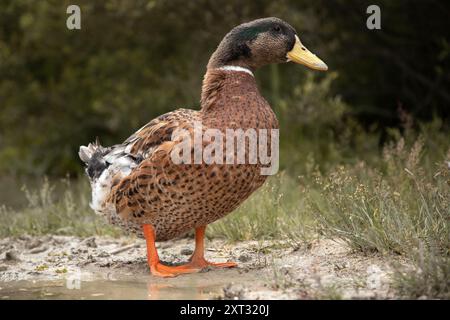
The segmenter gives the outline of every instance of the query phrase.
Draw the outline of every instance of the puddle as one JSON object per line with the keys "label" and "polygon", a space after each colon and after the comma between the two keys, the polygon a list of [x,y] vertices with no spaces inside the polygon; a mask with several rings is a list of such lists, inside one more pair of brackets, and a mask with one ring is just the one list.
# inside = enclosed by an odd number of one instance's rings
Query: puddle
{"label": "puddle", "polygon": [[90,299],[160,299],[168,300],[173,299],[194,299],[198,300],[211,299],[216,299],[222,295],[224,286],[230,282],[223,279],[211,279],[211,277],[199,277],[195,275],[191,277],[178,278],[174,279],[156,279],[152,276],[144,277],[123,277],[116,279],[109,274],[109,279],[102,279],[98,276],[95,280],[92,276],[84,280],[76,274],[71,274],[63,279],[53,280],[24,280],[18,281],[0,282],[0,299],[77,299],[81,300]]}
{"label": "puddle", "polygon": [[[140,239],[93,237],[85,239],[61,236],[47,236],[45,237],[31,237],[0,239],[0,273],[0,299],[167,299],[215,299],[223,297],[225,287],[232,284],[241,283],[250,284],[258,282],[258,272],[249,272],[247,265],[259,260],[257,259],[241,263],[239,269],[217,269],[166,279],[150,276],[146,256],[145,243]],[[192,241],[188,239],[181,239],[164,243],[160,253],[161,260],[167,263],[185,263],[191,253]],[[230,246],[218,241],[210,241],[210,246],[206,252],[206,257],[213,261],[224,261],[231,256]],[[236,250],[240,256],[242,250]]]}
{"label": "puddle", "polygon": [[256,282],[256,276],[234,270],[217,270],[213,272],[203,272],[166,279],[154,277],[150,275],[135,275],[131,274],[79,272],[69,273],[59,279],[4,281],[0,283],[0,300],[17,299],[77,299],[81,300],[92,299],[133,299],[150,300],[157,299],[170,300],[174,299],[201,300],[222,298],[226,286],[234,283],[249,284]]}

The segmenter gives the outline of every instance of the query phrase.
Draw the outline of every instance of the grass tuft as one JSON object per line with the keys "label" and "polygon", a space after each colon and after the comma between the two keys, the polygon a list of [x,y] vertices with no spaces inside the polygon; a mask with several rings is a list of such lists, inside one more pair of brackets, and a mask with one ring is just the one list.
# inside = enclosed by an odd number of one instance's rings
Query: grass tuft
{"label": "grass tuft", "polygon": [[39,235],[52,234],[86,236],[94,234],[115,236],[119,234],[118,230],[111,226],[107,225],[103,218],[96,215],[89,206],[90,196],[90,187],[88,182],[82,181],[72,184],[67,178],[56,184],[52,184],[45,178],[39,190],[30,191],[25,186],[23,189],[28,203],[24,208],[19,210],[8,208],[4,206],[0,208],[0,237],[27,235]]}
{"label": "grass tuft", "polygon": [[407,254],[413,248],[418,248],[420,243],[436,244],[441,251],[447,251],[449,247],[450,189],[448,184],[450,172],[443,164],[432,174],[419,165],[422,143],[419,139],[409,150],[404,146],[404,140],[400,140],[396,145],[385,149],[383,162],[380,169],[368,168],[364,162],[352,167],[339,166],[326,176],[316,173],[315,180],[316,189],[311,191],[309,197],[313,209],[317,214],[322,232],[332,238],[340,238],[355,249],[362,251],[374,251]]}
{"label": "grass tuft", "polygon": [[424,250],[423,246],[415,255],[413,259],[413,269],[403,270],[406,268],[397,267],[394,276],[394,286],[401,297],[411,299],[427,299],[431,298],[436,299],[450,299],[450,256],[439,254],[432,250]]}

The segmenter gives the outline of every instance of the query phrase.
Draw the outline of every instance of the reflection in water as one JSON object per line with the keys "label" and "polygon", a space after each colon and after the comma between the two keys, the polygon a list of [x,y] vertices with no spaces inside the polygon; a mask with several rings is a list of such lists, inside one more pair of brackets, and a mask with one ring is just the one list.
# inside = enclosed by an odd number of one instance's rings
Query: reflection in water
{"label": "reflection in water", "polygon": [[211,299],[218,297],[222,291],[222,288],[225,283],[221,285],[216,284],[204,286],[205,285],[199,285],[198,281],[190,281],[190,283],[185,283],[183,286],[165,283],[155,283],[155,279],[153,277],[149,277],[147,284],[147,295],[148,299],[154,300],[165,299],[192,299],[196,300]]}

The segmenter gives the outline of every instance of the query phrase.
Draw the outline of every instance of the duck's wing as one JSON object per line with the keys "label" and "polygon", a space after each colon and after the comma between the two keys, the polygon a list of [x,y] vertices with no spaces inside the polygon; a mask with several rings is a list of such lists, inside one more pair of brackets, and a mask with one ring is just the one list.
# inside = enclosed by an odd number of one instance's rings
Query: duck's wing
{"label": "duck's wing", "polygon": [[187,109],[178,109],[178,110],[164,114],[146,124],[131,136],[122,144],[124,152],[131,155],[145,159],[149,157],[155,149],[157,147],[166,141],[170,141],[173,133],[176,129],[186,127],[184,126],[189,125],[199,117],[198,111]]}
{"label": "duck's wing", "polygon": [[136,158],[139,163],[129,174],[113,185],[107,202],[115,206],[116,212],[123,218],[129,218],[131,214],[136,218],[141,218],[144,214],[148,214],[149,203],[157,203],[160,196],[166,189],[171,187],[166,184],[164,177],[173,174],[174,170],[179,170],[178,166],[171,161],[170,153],[176,142],[172,141],[172,135],[176,129],[182,129],[187,130],[191,135],[194,121],[200,120],[200,112],[186,109],[179,109],[156,118],[140,129],[123,143],[120,148],[116,148],[117,152],[125,153],[130,157]]}

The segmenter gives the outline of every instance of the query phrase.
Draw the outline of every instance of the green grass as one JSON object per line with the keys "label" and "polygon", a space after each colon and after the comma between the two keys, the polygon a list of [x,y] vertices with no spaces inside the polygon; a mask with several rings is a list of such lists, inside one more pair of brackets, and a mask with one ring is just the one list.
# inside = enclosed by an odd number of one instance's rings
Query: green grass
{"label": "green grass", "polygon": [[422,244],[438,246],[442,250],[448,250],[450,231],[448,220],[450,216],[450,189],[448,184],[450,171],[443,162],[433,174],[421,167],[419,163],[423,145],[420,139],[408,150],[401,139],[397,144],[386,148],[383,159],[380,159],[380,169],[371,168],[362,163],[352,167],[339,166],[327,175],[316,174],[316,189],[311,191],[310,196],[312,208],[317,213],[323,232],[331,237],[338,237],[344,240],[355,249],[364,251],[392,252],[402,254],[410,252],[412,248],[417,248]]}
{"label": "green grass", "polygon": [[304,191],[297,181],[283,172],[276,176],[268,178],[267,182],[234,212],[222,219],[210,225],[207,230],[210,237],[222,237],[233,241],[244,240],[261,240],[278,239],[289,240],[293,246],[298,246],[310,239],[313,233],[314,226],[314,222],[307,208],[306,199],[302,194]]}
{"label": "green grass", "polygon": [[386,255],[398,254],[407,258],[414,267],[411,271],[397,266],[394,282],[400,296],[408,297],[449,298],[450,287],[450,169],[445,159],[450,159],[450,149],[440,162],[432,163],[422,137],[408,145],[402,137],[395,143],[385,147],[377,167],[372,167],[363,162],[352,166],[338,166],[326,175],[316,172],[312,174],[314,182],[309,191],[309,203],[318,220],[319,231],[327,237],[342,240],[357,251],[376,251]]}
{"label": "green grass", "polygon": [[118,235],[119,231],[113,227],[106,224],[103,218],[95,215],[89,206],[90,196],[89,185],[86,181],[82,181],[72,184],[68,180],[64,180],[56,184],[50,184],[46,178],[42,183],[40,189],[31,191],[24,187],[23,191],[26,197],[28,203],[23,209],[12,209],[4,206],[0,208],[0,237],[27,235],[39,235],[52,234],[86,236],[94,234],[101,235]]}

